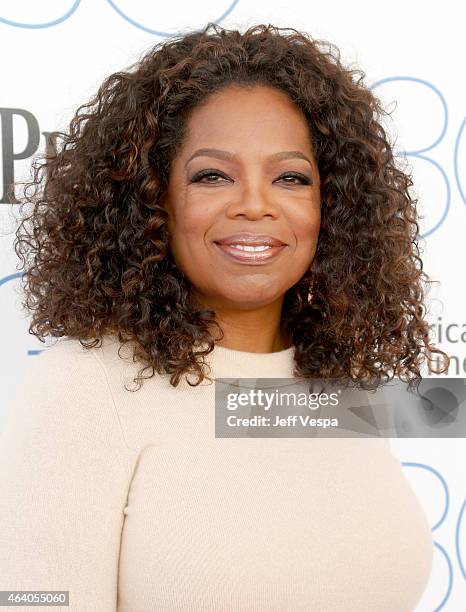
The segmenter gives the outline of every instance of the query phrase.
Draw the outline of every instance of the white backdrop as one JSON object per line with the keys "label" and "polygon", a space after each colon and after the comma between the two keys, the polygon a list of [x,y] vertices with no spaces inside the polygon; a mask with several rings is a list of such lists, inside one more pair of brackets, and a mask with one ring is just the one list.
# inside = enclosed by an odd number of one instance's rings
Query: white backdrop
{"label": "white backdrop", "polygon": [[[0,287],[2,376],[0,418],[5,415],[17,387],[22,384],[22,371],[28,359],[40,358],[37,353],[45,347],[27,332],[29,321],[20,306],[18,262],[12,247],[18,205],[8,205],[2,185],[14,174],[15,181],[28,178],[32,156],[44,152],[46,131],[64,130],[77,107],[91,97],[104,77],[131,64],[152,44],[174,33],[200,28],[210,20],[243,30],[248,26],[261,22],[308,31],[313,37],[330,40],[340,48],[344,61],[365,70],[366,82],[393,113],[387,128],[396,140],[396,151],[405,153],[413,173],[421,218],[421,246],[425,272],[440,283],[430,286],[428,296],[429,318],[437,345],[452,356],[451,377],[466,378],[466,314],[464,310],[464,231],[466,224],[466,136],[464,56],[465,3],[458,0],[438,3],[390,1],[312,3],[308,0],[281,1],[275,0],[172,0],[168,3],[138,0],[0,0],[0,48],[1,58],[0,119]],[[391,439],[393,454],[397,456],[431,523],[436,554],[431,577],[416,612],[466,611],[466,458],[465,439]]]}

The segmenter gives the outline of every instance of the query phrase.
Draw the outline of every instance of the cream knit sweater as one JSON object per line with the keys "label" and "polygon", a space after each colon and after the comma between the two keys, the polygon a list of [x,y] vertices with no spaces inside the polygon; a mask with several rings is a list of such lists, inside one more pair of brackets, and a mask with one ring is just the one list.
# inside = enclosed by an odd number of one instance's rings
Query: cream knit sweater
{"label": "cream knit sweater", "polygon": [[[69,590],[70,605],[47,608],[77,612],[367,612],[408,612],[414,609],[425,588],[431,571],[433,551],[431,532],[421,506],[385,440],[373,438],[214,438],[214,385],[206,381],[194,388],[183,380],[176,389],[157,373],[136,392],[127,391],[141,364],[132,362],[127,345],[118,357],[118,340],[105,336],[103,347],[86,351],[76,340],[64,339],[30,360],[28,375],[20,389],[0,435],[0,590]],[[292,377],[294,348],[268,354],[249,353],[217,346],[208,358],[214,377]],[[11,606],[0,610],[36,610],[44,608]]]}

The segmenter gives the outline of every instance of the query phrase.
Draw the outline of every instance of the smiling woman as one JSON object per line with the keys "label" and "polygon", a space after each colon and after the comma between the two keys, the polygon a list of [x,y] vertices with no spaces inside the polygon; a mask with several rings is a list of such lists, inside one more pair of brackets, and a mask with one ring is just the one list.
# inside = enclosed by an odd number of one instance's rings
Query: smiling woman
{"label": "smiling woman", "polygon": [[[308,125],[302,112],[285,94],[271,87],[230,85],[212,96],[190,114],[183,144],[172,163],[165,205],[169,214],[170,248],[177,266],[185,272],[193,286],[192,300],[213,310],[224,332],[220,345],[241,350],[266,353],[290,346],[283,346],[279,324],[286,292],[300,281],[308,269],[316,251],[320,225],[320,179]],[[262,243],[262,252],[246,251]]]}
{"label": "smiling woman", "polygon": [[[424,313],[423,268],[417,250],[416,202],[409,193],[411,179],[398,168],[379,120],[383,109],[355,71],[344,68],[332,46],[290,28],[257,25],[243,33],[209,24],[206,29],[157,44],[130,70],[109,75],[93,100],[78,109],[62,146],[38,165],[23,198],[34,206],[17,231],[16,252],[29,266],[23,276],[26,308],[34,312],[30,332],[42,340],[48,335],[61,339],[32,362],[2,434],[0,449],[0,589],[70,590],[70,610],[97,612],[165,611],[350,612],[363,610],[408,612],[416,606],[428,582],[434,553],[428,520],[383,438],[215,437],[215,379],[349,377],[357,386],[378,385],[396,375],[416,386],[422,360],[434,353],[448,357],[430,344]],[[131,394],[125,384],[140,381],[147,367],[152,374]]]}

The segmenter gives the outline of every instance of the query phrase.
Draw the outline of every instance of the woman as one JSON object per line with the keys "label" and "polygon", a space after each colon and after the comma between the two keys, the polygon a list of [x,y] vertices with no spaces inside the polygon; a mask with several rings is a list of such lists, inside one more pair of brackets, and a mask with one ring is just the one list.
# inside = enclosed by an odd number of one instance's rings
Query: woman
{"label": "woman", "polygon": [[[35,311],[30,329],[39,339],[48,335],[64,338],[31,363],[27,384],[19,391],[1,443],[0,589],[69,590],[70,610],[120,611],[165,610],[355,611],[412,610],[427,585],[434,551],[429,526],[418,502],[384,439],[215,438],[213,379],[228,377],[349,377],[361,386],[399,376],[416,385],[423,356],[442,352],[430,345],[423,313],[423,273],[416,247],[416,203],[408,192],[412,180],[398,168],[379,120],[383,108],[354,71],[343,67],[334,48],[296,31],[260,25],[241,33],[209,24],[207,28],[155,46],[131,70],[110,75],[90,103],[78,109],[62,148],[46,158],[44,188],[24,198],[36,204],[14,247],[20,258],[33,251],[36,259],[26,272],[26,307]],[[145,369],[153,371],[132,394],[125,384],[132,379],[141,383]],[[41,166],[35,165],[33,184],[39,187]]]}

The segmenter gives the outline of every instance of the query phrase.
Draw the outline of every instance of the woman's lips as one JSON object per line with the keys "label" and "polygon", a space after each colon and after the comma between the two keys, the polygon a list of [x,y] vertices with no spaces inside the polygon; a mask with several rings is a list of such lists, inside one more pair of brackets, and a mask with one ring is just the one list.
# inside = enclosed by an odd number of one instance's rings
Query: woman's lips
{"label": "woman's lips", "polygon": [[254,251],[246,251],[238,249],[230,245],[214,243],[223,255],[236,262],[256,265],[268,263],[269,261],[274,260],[280,255],[287,245],[273,246],[265,250],[253,252]]}

